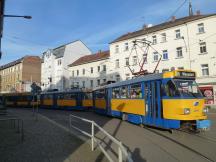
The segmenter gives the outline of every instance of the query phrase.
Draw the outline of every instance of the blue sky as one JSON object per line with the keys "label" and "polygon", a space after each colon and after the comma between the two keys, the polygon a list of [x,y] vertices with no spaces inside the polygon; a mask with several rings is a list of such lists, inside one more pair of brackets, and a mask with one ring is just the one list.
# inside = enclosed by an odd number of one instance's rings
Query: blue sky
{"label": "blue sky", "polygon": [[[157,24],[166,21],[177,8],[185,0],[102,0],[18,0],[6,0],[5,14],[30,15],[34,18],[29,20],[18,18],[5,18],[4,25],[4,30],[2,42],[2,49],[3,55],[0,61],[0,65],[19,58],[25,55],[37,55],[41,56],[42,52],[46,51],[47,49],[57,47],[66,43],[79,39],[83,41],[93,52],[100,50],[105,50],[109,48],[109,42],[126,33],[141,29],[144,24]],[[216,0],[192,0],[194,13],[197,10],[201,10],[201,14],[216,13]],[[185,4],[176,14],[177,18],[188,15],[188,4]]]}

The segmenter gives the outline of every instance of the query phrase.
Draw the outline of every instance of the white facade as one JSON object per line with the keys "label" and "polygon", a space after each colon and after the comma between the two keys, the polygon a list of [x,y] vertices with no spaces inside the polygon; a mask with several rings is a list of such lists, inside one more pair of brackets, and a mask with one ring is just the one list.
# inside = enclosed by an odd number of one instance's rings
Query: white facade
{"label": "white facade", "polygon": [[43,58],[41,76],[42,90],[55,89],[61,90],[65,90],[70,88],[69,73],[68,65],[80,57],[86,54],[91,54],[91,51],[86,47],[84,43],[78,40],[74,42],[58,47],[54,49],[50,49],[43,53],[42,60]]}
{"label": "white facade", "polygon": [[75,66],[71,65],[69,68],[71,72],[70,75],[71,73],[70,81],[71,79],[71,87],[77,87],[81,88],[92,89],[108,81],[110,81],[114,80],[114,76],[117,75],[121,76],[114,71],[113,70],[111,62],[110,64],[109,56],[108,56],[95,60],[94,59]]}
{"label": "white facade", "polygon": [[[129,69],[126,65],[126,58],[129,58],[129,63],[131,68],[136,72],[140,69],[139,64],[133,66],[134,62],[136,64],[136,60],[142,62],[144,52],[141,49],[137,48],[137,55],[134,49],[132,53],[131,50],[133,46],[133,41],[137,39],[145,39],[153,43],[152,47],[157,50],[156,51],[151,48],[149,50],[147,58],[147,63],[144,64],[144,68],[148,70],[149,72],[153,72],[154,68],[156,67],[157,61],[154,61],[159,59],[160,53],[162,56],[162,60],[159,65],[157,69],[161,72],[167,70],[171,70],[171,68],[179,68],[190,69],[196,71],[198,76],[197,81],[200,85],[208,86],[212,86],[214,90],[214,103],[216,103],[216,35],[215,31],[216,21],[216,14],[208,17],[199,19],[192,21],[180,24],[176,26],[168,28],[144,35],[136,36],[132,38],[119,41],[111,43],[110,48],[110,60],[115,68],[115,72],[116,71],[120,74],[122,79],[125,80],[131,73]],[[138,43],[142,48],[145,51],[145,46]],[[158,57],[155,52],[158,51]]]}

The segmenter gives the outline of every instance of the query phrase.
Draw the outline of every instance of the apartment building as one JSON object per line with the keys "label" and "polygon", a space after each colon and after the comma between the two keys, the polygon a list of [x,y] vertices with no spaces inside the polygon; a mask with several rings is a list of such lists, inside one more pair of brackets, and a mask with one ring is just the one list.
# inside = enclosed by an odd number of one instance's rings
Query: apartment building
{"label": "apartment building", "polygon": [[110,74],[110,69],[108,68],[110,63],[109,62],[109,58],[110,54],[109,51],[98,51],[100,52],[94,54],[88,55],[86,55],[78,59],[71,64],[69,65],[70,73],[71,88],[76,87],[81,88],[92,89],[106,82],[112,78]]}
{"label": "apartment building", "polygon": [[[216,34],[215,30],[216,22],[216,14],[202,15],[198,11],[197,14],[177,19],[174,16],[170,21],[155,25],[146,25],[140,30],[123,35],[111,42],[110,47],[110,59],[116,72],[118,72],[123,80],[128,79],[128,77],[132,77],[130,69],[127,67],[130,67],[132,71],[136,72],[140,70],[140,65],[145,58],[144,68],[149,72],[153,72],[161,56],[162,58],[159,64],[156,72],[168,71],[172,69],[190,69],[196,71],[198,76],[197,81],[203,93],[208,99],[208,103],[211,104],[216,103],[216,38]],[[146,47],[149,47],[148,53],[146,53]],[[134,41],[136,41],[137,47],[134,46]],[[151,46],[147,46],[149,42]]]}
{"label": "apartment building", "polygon": [[91,54],[91,52],[87,46],[82,42],[82,41],[79,40],[72,42],[58,47],[53,49],[49,49],[45,52],[43,53],[42,58],[41,78],[41,82],[42,86],[41,85],[42,90],[57,89],[60,91],[66,90],[70,88],[69,74],[70,72],[68,68],[68,65],[72,62],[86,54]]}
{"label": "apartment building", "polygon": [[4,65],[0,66],[0,89],[1,93],[14,92],[27,92],[31,91],[31,88],[30,87],[33,81],[34,82],[40,85],[41,75],[41,61],[40,57],[36,56],[24,56],[24,57]]}

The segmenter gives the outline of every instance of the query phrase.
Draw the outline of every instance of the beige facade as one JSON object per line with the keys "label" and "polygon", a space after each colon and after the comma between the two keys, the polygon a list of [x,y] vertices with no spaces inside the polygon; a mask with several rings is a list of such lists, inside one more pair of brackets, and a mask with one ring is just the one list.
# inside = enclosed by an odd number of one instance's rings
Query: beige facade
{"label": "beige facade", "polygon": [[26,56],[24,57],[19,59],[15,61],[9,63],[0,67],[0,91],[1,93],[12,92],[22,92],[31,91],[30,86],[32,82],[36,82],[36,83],[40,84],[41,76],[41,61],[40,57],[36,56]]}

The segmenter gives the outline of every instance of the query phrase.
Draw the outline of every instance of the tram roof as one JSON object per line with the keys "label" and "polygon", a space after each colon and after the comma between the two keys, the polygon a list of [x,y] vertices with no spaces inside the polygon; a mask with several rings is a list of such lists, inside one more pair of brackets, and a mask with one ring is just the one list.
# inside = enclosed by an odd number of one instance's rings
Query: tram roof
{"label": "tram roof", "polygon": [[110,84],[105,87],[107,88],[115,87],[131,84],[138,83],[144,81],[155,80],[164,78],[163,77],[163,73],[159,73],[157,74],[150,74],[145,76],[141,76],[133,79],[120,82]]}

